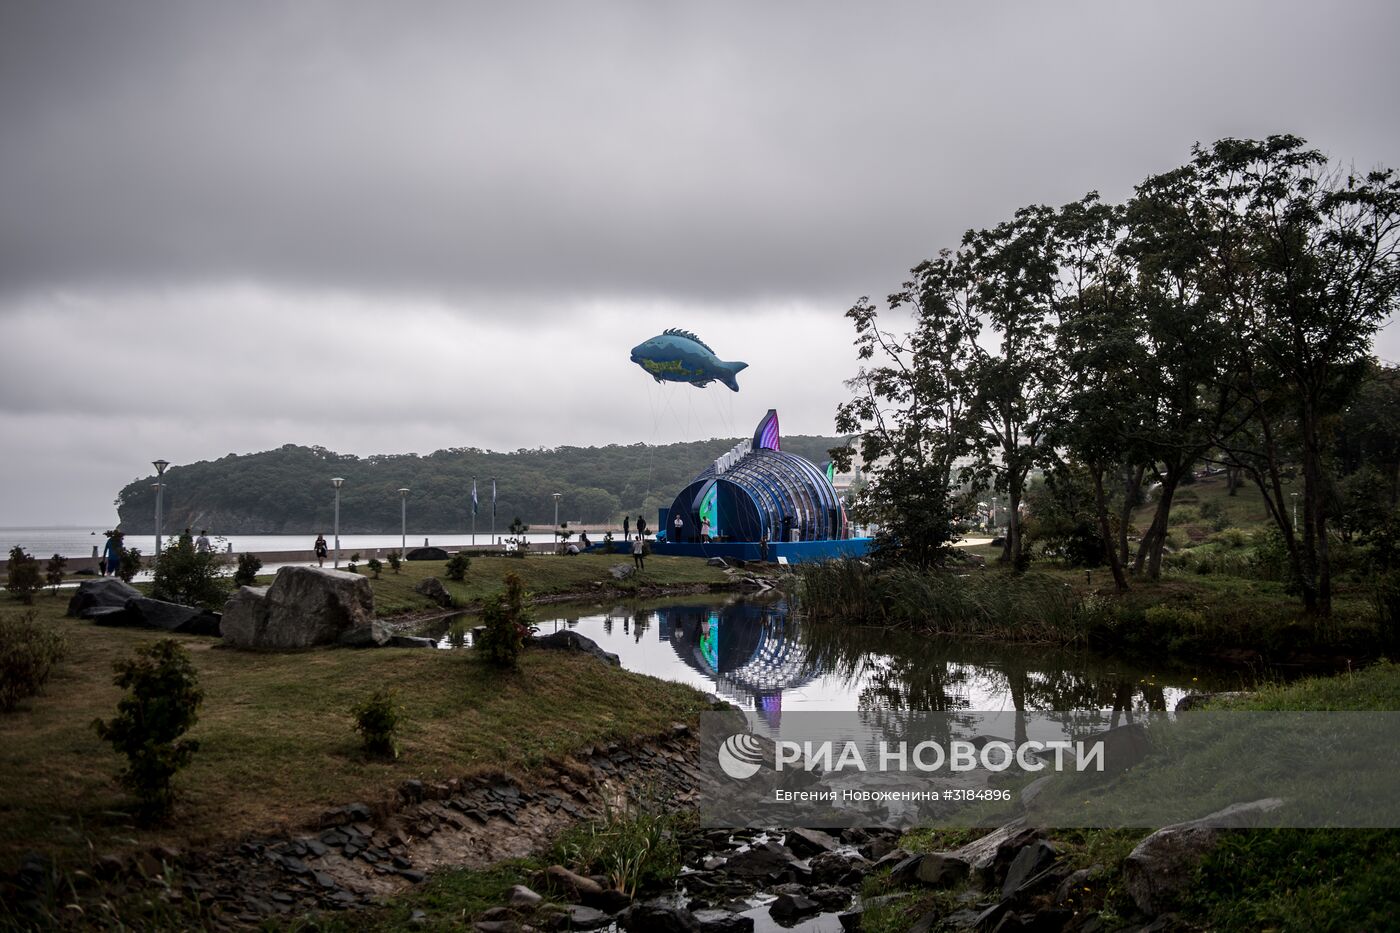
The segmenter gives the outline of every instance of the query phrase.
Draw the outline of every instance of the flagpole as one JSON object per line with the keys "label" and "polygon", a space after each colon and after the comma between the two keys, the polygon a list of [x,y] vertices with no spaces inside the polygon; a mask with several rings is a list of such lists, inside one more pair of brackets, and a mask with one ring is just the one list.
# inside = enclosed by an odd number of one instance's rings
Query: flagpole
{"label": "flagpole", "polygon": [[471,511],[472,517],[472,521],[471,542],[473,547],[475,546],[476,522],[477,514],[477,493],[476,478],[473,476],[472,489],[472,507]]}
{"label": "flagpole", "polygon": [[496,478],[492,477],[492,502],[491,525],[491,543],[494,547],[496,540],[495,532],[496,528],[497,494],[497,489]]}

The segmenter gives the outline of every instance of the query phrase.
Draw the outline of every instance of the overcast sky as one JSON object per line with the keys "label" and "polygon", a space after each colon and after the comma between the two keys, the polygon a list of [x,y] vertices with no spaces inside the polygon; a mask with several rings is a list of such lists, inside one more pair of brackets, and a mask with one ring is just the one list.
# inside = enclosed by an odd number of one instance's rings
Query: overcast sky
{"label": "overcast sky", "polygon": [[[1143,177],[1186,161],[1192,142],[1288,131],[1357,166],[1399,165],[1400,5],[1375,2],[738,3],[196,2],[0,2],[0,525],[110,523],[115,492],[162,456],[178,464],[298,442],[356,454],[670,440],[745,434],[773,406],[788,433],[827,433],[855,362],[843,313],[857,297],[891,292],[911,265],[1028,202],[1063,203],[1093,189],[1119,200]],[[655,384],[627,358],[631,346],[671,325],[695,329],[724,359],[748,361],[739,392]],[[1380,337],[1381,356],[1400,359],[1394,324]]]}

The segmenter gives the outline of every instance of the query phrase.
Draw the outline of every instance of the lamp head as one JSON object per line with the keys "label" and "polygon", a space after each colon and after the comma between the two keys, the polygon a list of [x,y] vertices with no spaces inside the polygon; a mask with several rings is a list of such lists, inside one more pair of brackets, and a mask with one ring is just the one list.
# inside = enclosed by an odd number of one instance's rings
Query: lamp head
{"label": "lamp head", "polygon": [[406,496],[410,491],[408,487],[398,488],[397,492],[402,496]]}
{"label": "lamp head", "polygon": [[168,467],[169,462],[163,459],[160,459],[153,461],[153,465],[157,471],[158,475],[163,474],[164,470]]}
{"label": "lamp head", "polygon": [[335,488],[340,488],[344,481],[344,479],[340,477],[335,477],[330,480]]}

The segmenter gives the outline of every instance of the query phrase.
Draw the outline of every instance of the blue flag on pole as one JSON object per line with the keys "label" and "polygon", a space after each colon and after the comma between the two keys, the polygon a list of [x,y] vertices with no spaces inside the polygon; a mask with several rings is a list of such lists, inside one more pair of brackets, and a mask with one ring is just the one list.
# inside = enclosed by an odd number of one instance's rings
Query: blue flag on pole
{"label": "blue flag on pole", "polygon": [[479,506],[478,500],[476,479],[473,477],[472,492],[472,514],[474,518],[477,515]]}
{"label": "blue flag on pole", "polygon": [[496,479],[492,478],[492,518],[494,522],[496,515],[497,493]]}

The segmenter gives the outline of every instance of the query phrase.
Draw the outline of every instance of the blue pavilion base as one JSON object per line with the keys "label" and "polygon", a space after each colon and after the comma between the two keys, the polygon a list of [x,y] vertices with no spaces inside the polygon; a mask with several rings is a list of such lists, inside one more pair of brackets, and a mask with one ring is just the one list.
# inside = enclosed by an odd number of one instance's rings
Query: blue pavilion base
{"label": "blue pavilion base", "polygon": [[[851,538],[851,539],[792,542],[770,542],[768,546],[768,561],[775,562],[781,557],[791,564],[814,561],[866,556],[872,540],[868,538]],[[662,539],[651,543],[651,552],[657,555],[705,558],[718,557],[755,561],[759,560],[759,546],[757,542],[720,542],[704,543],[672,542]]]}

